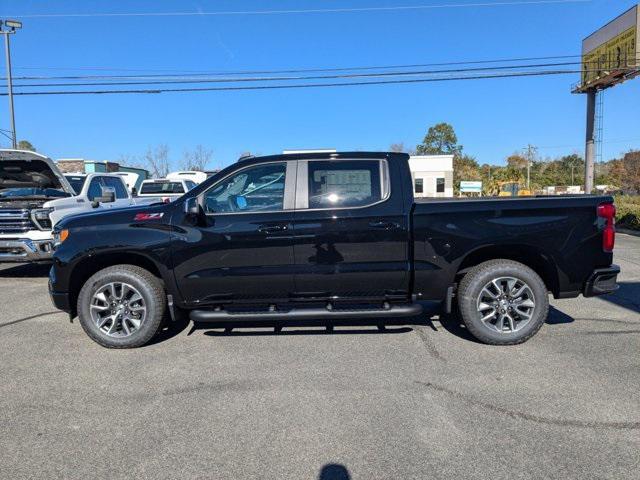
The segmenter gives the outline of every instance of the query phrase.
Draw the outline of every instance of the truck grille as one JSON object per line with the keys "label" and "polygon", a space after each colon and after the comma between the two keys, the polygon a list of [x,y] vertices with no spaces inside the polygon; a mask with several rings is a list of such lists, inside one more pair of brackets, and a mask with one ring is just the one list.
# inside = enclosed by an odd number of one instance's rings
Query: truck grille
{"label": "truck grille", "polygon": [[30,217],[30,213],[28,209],[0,209],[0,233],[20,233],[35,229]]}

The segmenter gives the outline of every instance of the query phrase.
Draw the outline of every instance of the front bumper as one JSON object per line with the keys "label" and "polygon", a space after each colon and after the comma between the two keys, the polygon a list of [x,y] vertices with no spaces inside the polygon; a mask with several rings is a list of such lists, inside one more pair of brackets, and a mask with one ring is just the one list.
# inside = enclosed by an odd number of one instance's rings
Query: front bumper
{"label": "front bumper", "polygon": [[49,295],[53,304],[56,309],[61,310],[65,312],[69,312],[71,311],[69,298],[69,294],[66,292],[56,292],[52,290],[51,282],[49,282]]}
{"label": "front bumper", "polygon": [[0,262],[45,262],[51,260],[53,253],[53,240],[10,239],[2,239],[0,242]]}
{"label": "front bumper", "polygon": [[611,265],[610,267],[598,269],[595,270],[587,281],[584,288],[583,293],[584,297],[590,297],[608,294],[616,291],[619,287],[617,283],[617,276],[620,272],[620,267],[617,265]]}

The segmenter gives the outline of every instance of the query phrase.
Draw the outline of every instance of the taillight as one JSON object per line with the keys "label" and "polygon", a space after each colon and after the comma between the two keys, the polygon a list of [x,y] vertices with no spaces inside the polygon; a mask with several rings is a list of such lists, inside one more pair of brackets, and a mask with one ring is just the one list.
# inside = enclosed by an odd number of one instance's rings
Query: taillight
{"label": "taillight", "polygon": [[598,205],[597,211],[598,217],[605,219],[605,225],[602,236],[602,244],[604,252],[612,252],[615,244],[615,221],[616,209],[614,204],[610,203],[602,204]]}

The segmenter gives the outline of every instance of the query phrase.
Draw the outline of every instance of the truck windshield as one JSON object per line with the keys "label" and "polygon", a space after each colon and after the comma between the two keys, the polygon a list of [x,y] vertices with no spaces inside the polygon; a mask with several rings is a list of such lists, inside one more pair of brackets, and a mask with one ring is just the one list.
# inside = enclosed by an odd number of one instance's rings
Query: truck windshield
{"label": "truck windshield", "polygon": [[79,195],[84,185],[86,180],[86,176],[69,176],[65,175],[65,177],[72,187],[76,195]]}
{"label": "truck windshield", "polygon": [[71,196],[66,192],[60,189],[44,188],[6,188],[4,189],[0,189],[0,198],[8,198],[43,197],[52,198],[50,197],[59,198]]}

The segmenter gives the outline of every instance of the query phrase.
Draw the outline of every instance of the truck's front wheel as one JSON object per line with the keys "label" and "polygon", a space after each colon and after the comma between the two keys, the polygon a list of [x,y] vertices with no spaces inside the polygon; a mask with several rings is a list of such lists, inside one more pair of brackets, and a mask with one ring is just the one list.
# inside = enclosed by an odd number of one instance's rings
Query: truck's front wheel
{"label": "truck's front wheel", "polygon": [[478,265],[465,275],[459,286],[458,303],[464,324],[473,336],[484,343],[496,345],[511,345],[523,343],[536,334],[547,319],[549,307],[548,292],[544,282],[536,272],[521,263],[509,260],[492,260]]}
{"label": "truck's front wheel", "polygon": [[80,322],[87,335],[100,345],[109,348],[134,348],[144,345],[152,339],[161,327],[166,308],[164,291],[161,281],[145,269],[132,265],[116,265],[99,271],[89,278],[82,288],[78,297],[77,306]]}

